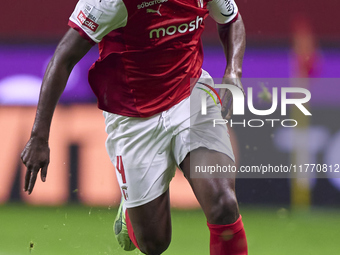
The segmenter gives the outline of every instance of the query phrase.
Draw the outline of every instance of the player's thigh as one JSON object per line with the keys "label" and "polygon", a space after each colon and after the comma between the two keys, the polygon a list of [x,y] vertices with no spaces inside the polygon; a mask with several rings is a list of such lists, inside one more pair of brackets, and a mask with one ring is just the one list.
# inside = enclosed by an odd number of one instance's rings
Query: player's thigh
{"label": "player's thigh", "polygon": [[181,127],[183,127],[173,140],[174,156],[177,163],[183,171],[191,186],[209,222],[213,224],[225,224],[232,223],[238,218],[238,207],[235,192],[235,169],[234,162],[235,158],[233,152],[227,125],[214,125],[214,119],[222,119],[220,105],[216,105],[209,95],[206,95],[205,91],[194,88],[192,92],[190,100],[194,103],[204,96],[207,103],[207,114],[203,114],[199,111],[194,111],[197,105],[191,103],[190,119],[185,122]]}
{"label": "player's thigh", "polygon": [[191,172],[195,169],[196,166],[204,167],[213,166],[217,164],[221,166],[233,166],[234,164],[233,160],[225,154],[223,153],[207,149],[207,148],[202,147],[192,151],[188,154],[180,165],[183,172],[190,184],[196,197],[198,200],[207,218],[209,223],[216,224],[229,224],[235,222],[239,216],[237,201],[235,193],[235,173],[227,173],[223,178],[213,178],[213,175],[208,174],[208,176],[202,176],[202,178],[192,178]]}
{"label": "player's thigh", "polygon": [[157,198],[150,202],[146,204],[137,207],[129,208],[127,210],[137,241],[140,246],[141,250],[144,248],[149,249],[156,250],[162,246],[164,251],[170,243],[171,239],[171,220],[170,211],[169,190],[168,190]]}

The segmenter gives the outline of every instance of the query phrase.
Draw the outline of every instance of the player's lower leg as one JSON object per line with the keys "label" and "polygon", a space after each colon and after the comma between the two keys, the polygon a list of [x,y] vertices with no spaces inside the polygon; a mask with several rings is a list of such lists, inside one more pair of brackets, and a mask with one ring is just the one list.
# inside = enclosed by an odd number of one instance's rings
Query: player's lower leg
{"label": "player's lower leg", "polygon": [[247,244],[245,232],[243,225],[242,219],[241,215],[237,220],[237,221],[231,224],[222,225],[216,224],[210,224],[208,221],[208,227],[210,231],[210,255],[244,255],[248,254],[247,249]]}
{"label": "player's lower leg", "polygon": [[[214,194],[210,198],[213,203],[207,206],[206,201],[204,204],[205,209],[204,209],[208,222],[207,224],[210,232],[210,255],[244,255],[248,254],[246,237],[241,215],[240,215],[234,187],[234,179],[227,179],[221,180],[217,179],[209,182],[216,187],[222,187],[223,193],[218,192]],[[209,187],[206,183],[205,187]]]}
{"label": "player's lower leg", "polygon": [[[243,225],[242,218],[239,211],[234,189],[229,187],[234,184],[230,184],[228,188],[225,188],[224,193],[216,194],[211,196],[211,200],[214,205],[210,205],[206,208],[207,204],[205,202],[205,209],[204,209],[208,222],[207,224],[210,232],[210,255],[244,255],[248,254],[247,249],[247,244],[245,232]],[[212,181],[218,187],[223,183],[223,187],[226,187],[226,183],[233,182],[233,179],[228,182],[219,179]]]}

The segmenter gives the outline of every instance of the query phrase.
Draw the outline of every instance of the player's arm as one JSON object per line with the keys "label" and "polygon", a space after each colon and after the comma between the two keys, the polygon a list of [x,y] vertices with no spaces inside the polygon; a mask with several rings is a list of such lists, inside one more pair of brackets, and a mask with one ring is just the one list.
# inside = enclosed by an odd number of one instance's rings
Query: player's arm
{"label": "player's arm", "polygon": [[92,45],[99,42],[112,30],[125,26],[127,22],[127,10],[122,0],[112,1],[107,1],[89,0],[85,1],[79,0],[69,20],[70,29],[58,45],[54,55],[47,68],[42,84],[36,116],[31,135],[31,137],[21,155],[22,161],[27,167],[25,179],[25,185],[24,189],[30,194],[34,187],[38,172],[41,170],[41,178],[43,182],[45,181],[49,162],[49,151],[48,142],[51,122],[54,110],[63,91],[70,73],[75,64],[89,51]]}
{"label": "player's arm", "polygon": [[[240,14],[237,6],[234,0],[211,0],[208,4],[209,14],[218,24],[218,32],[224,51],[227,63],[227,64],[223,78],[223,83],[234,84],[242,88],[240,80],[242,73],[242,65],[245,48],[245,30],[242,18]],[[222,111],[223,115],[226,110],[231,98],[231,91],[224,89],[220,89],[220,96],[223,100]],[[231,118],[232,108],[229,108],[226,118]]]}
{"label": "player's arm", "polygon": [[[223,78],[223,83],[234,84],[238,86],[243,90],[242,83],[241,85],[240,79],[242,75],[242,66],[245,49],[246,42],[245,29],[243,21],[239,12],[235,21],[231,23],[225,24],[218,24],[218,29],[219,35],[225,54],[227,64]],[[224,89],[220,89],[219,93],[221,98],[226,98],[223,101],[222,110],[223,114],[227,109],[228,103],[232,98],[231,91]],[[231,118],[232,112],[232,104],[230,104],[230,108],[228,110],[226,118],[228,119]]]}
{"label": "player's arm", "polygon": [[49,148],[48,144],[51,122],[54,111],[59,99],[65,88],[69,76],[76,63],[89,51],[92,46],[89,41],[80,36],[78,32],[71,28],[70,28],[58,45],[52,58],[49,63],[44,76],[41,88],[35,119],[29,140],[21,154],[21,158],[27,169],[26,172],[24,190],[30,194],[34,187],[39,170],[41,169],[41,179],[44,183],[46,179],[47,169],[49,162]]}

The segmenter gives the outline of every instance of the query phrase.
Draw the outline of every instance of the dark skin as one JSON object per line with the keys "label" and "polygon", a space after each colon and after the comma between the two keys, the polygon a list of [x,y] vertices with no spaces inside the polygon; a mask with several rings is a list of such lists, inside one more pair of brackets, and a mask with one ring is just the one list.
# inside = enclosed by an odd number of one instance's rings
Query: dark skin
{"label": "dark skin", "polygon": [[24,190],[31,194],[33,190],[37,177],[39,171],[41,170],[41,180],[45,183],[47,174],[47,169],[49,162],[50,149],[48,144],[51,122],[54,111],[60,97],[65,88],[67,80],[75,64],[91,49],[92,45],[86,40],[81,37],[78,32],[73,29],[69,29],[57,47],[55,52],[46,70],[42,84],[36,115],[30,138],[21,154],[22,161],[27,167],[25,178]]}
{"label": "dark skin", "polygon": [[[223,78],[223,83],[229,84],[233,84],[239,87],[244,93],[242,85],[240,79],[242,76],[242,70],[243,58],[245,50],[246,45],[245,34],[245,30],[241,15],[239,15],[238,19],[230,25],[222,25],[218,24],[218,31],[219,35],[224,51],[227,62],[227,66]],[[230,104],[230,100],[232,103],[232,95],[230,91],[226,89],[220,89],[219,94],[221,99],[224,98],[222,102],[222,114],[227,113],[225,117],[226,119],[230,119],[232,115],[232,104]],[[228,103],[230,105],[229,110],[227,107]]]}
{"label": "dark skin", "polygon": [[[32,193],[39,171],[41,172],[41,181],[46,182],[47,169],[49,162],[49,147],[48,143],[51,121],[57,103],[66,85],[67,80],[74,65],[91,49],[92,45],[71,28],[65,35],[57,47],[54,55],[48,66],[43,81],[36,116],[30,138],[21,155],[21,159],[27,168],[26,172],[24,189],[28,194]],[[222,179],[190,179],[190,161],[202,166],[215,164],[224,165],[234,165],[233,161],[224,154],[203,148],[199,148],[189,153],[180,166],[184,174],[191,186],[210,224],[227,224],[235,222],[239,215],[238,207],[235,194],[235,176]],[[169,245],[171,238],[171,225],[169,195],[169,190],[158,198],[142,206],[127,209],[139,245],[142,252],[148,254],[161,254]],[[223,82],[243,87],[239,81],[242,74],[242,64],[245,47],[245,28],[240,14],[237,20],[231,24],[217,26],[227,62],[227,66],[223,78]],[[223,100],[222,111],[227,112],[226,118],[230,118],[233,110],[227,108],[228,101],[232,100],[229,90],[221,89],[220,95]]]}

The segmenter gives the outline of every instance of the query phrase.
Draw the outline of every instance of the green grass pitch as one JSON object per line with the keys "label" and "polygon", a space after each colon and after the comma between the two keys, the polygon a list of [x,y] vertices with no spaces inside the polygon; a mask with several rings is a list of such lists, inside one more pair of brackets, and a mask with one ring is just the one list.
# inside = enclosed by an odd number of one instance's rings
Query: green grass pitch
{"label": "green grass pitch", "polygon": [[[124,252],[117,244],[113,234],[112,226],[117,209],[111,208],[86,207],[78,205],[74,205],[62,207],[34,207],[21,204],[9,204],[0,206],[0,255],[16,255],[33,254],[54,255],[67,254],[77,255],[142,254],[135,250],[128,253]],[[340,210],[315,209],[309,212],[290,212],[284,209],[261,207],[241,207],[244,222],[248,240],[249,255],[301,255],[340,254],[339,234]],[[186,255],[209,254],[209,235],[204,214],[200,211],[186,211],[172,210],[172,217],[173,230],[172,242],[165,255]]]}

